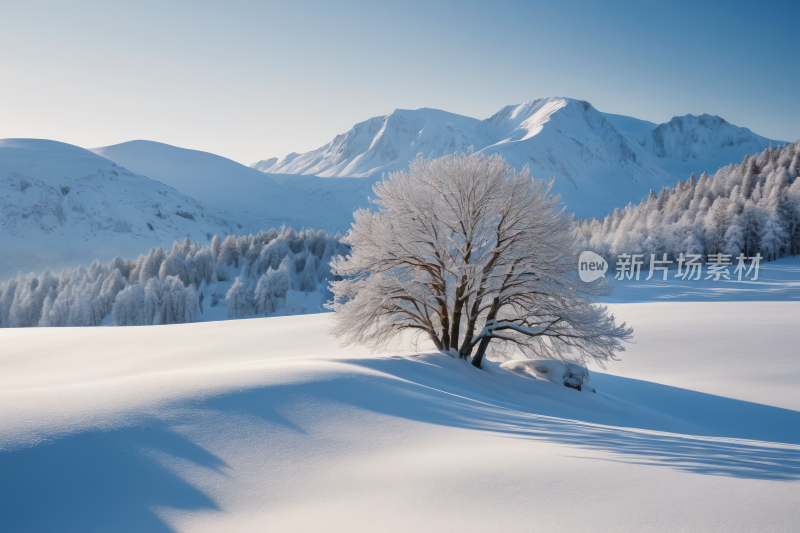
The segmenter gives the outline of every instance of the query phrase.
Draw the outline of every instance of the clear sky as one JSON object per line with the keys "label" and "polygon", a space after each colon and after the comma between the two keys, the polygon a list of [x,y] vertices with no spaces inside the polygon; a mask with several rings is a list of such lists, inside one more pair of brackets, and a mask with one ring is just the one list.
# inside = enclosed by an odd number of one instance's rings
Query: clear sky
{"label": "clear sky", "polygon": [[548,96],[567,96],[587,100],[600,110],[664,123],[675,115],[711,113],[771,138],[792,141],[800,138],[799,2],[710,2],[440,1],[436,0],[304,2],[227,1],[0,1],[0,137],[50,138],[91,148],[136,139],[147,139],[213,152],[244,163],[319,147],[357,122],[401,108],[433,107],[478,118],[487,118],[502,106]]}

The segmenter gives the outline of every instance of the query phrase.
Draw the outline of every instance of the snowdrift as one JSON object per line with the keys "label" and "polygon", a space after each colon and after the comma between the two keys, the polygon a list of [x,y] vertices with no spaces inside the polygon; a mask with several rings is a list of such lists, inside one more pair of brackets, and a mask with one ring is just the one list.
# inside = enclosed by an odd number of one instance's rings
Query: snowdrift
{"label": "snowdrift", "polygon": [[507,369],[532,378],[545,380],[555,384],[569,387],[580,391],[597,392],[591,379],[589,370],[583,366],[572,363],[553,360],[545,360],[515,359],[501,363],[500,368]]}

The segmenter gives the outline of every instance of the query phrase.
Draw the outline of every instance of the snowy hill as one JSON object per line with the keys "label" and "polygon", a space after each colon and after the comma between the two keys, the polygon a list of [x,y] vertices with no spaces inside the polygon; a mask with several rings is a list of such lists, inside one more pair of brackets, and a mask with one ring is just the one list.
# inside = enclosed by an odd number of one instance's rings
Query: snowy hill
{"label": "snowy hill", "polygon": [[187,194],[208,205],[238,213],[244,212],[259,217],[285,221],[289,225],[300,227],[308,225],[320,228],[337,229],[348,226],[352,213],[313,198],[288,190],[260,172],[231,160],[211,153],[181,148],[157,142],[137,140],[91,150],[136,173],[145,175]]}
{"label": "snowy hill", "polygon": [[638,341],[606,372],[592,372],[597,393],[581,392],[489,365],[486,372],[439,353],[394,351],[372,356],[363,348],[343,350],[326,334],[330,316],[320,315],[132,328],[9,329],[0,331],[0,518],[3,531],[66,532],[351,531],[794,531],[800,518],[800,400],[796,386],[800,371],[795,345],[800,316],[797,302],[748,302],[744,303],[675,303],[615,305],[612,312],[635,327]]}
{"label": "snowy hill", "polygon": [[[566,98],[545,98],[521,104],[507,106],[483,121],[432,109],[401,110],[362,122],[319,149],[303,154],[292,154],[271,164],[275,158],[252,165],[263,172],[285,174],[312,174],[323,177],[377,177],[382,173],[404,169],[410,159],[419,155],[427,158],[472,150],[483,154],[502,153],[517,169],[528,163],[534,176],[555,177],[555,191],[561,194],[569,209],[581,216],[601,216],[630,202],[637,202],[652,189],[658,190],[688,176],[690,172],[714,171],[721,166],[740,161],[746,153],[755,153],[778,141],[772,141],[709,115],[678,117],[663,125],[624,116],[600,113],[587,102]],[[313,190],[319,194],[324,187],[318,184]]]}
{"label": "snowy hill", "polygon": [[[133,173],[112,161],[79,147],[54,141],[29,139],[0,139],[0,248],[0,279],[6,280],[20,271],[27,273],[49,267],[57,272],[64,267],[73,268],[80,264],[87,266],[96,258],[105,263],[117,255],[134,258],[152,246],[167,245],[186,237],[207,243],[214,234],[247,233],[279,226],[287,221],[295,221],[306,213],[302,207],[290,219],[266,216],[253,216],[240,211],[234,212],[207,205],[190,196],[152,179]],[[259,176],[270,188],[299,198],[292,206],[317,205],[316,201],[287,191],[265,177]]]}
{"label": "snowy hill", "polygon": [[[362,178],[344,177],[333,179],[310,175],[274,174],[267,174],[277,183],[290,190],[306,195],[318,198],[322,200],[343,207],[347,212],[352,212],[362,207],[366,208],[370,205],[369,198],[376,198],[372,188],[377,181],[382,179],[381,175]],[[349,224],[345,227],[349,228]]]}

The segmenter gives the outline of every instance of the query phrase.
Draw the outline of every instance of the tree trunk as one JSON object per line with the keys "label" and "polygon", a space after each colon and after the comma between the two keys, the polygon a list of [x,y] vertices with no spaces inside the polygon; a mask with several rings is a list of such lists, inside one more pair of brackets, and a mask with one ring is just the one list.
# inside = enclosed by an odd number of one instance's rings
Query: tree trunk
{"label": "tree trunk", "polygon": [[480,369],[482,368],[482,361],[489,343],[492,337],[487,336],[482,338],[478,346],[477,352],[476,352],[471,361],[472,365]]}
{"label": "tree trunk", "polygon": [[450,340],[451,348],[459,351],[459,346],[460,326],[464,304],[463,297],[466,290],[467,281],[466,276],[463,276],[459,285],[456,291],[453,313],[453,318],[451,328]]}
{"label": "tree trunk", "polygon": [[[482,338],[478,346],[478,350],[472,359],[472,365],[478,368],[482,368],[482,361],[491,338],[491,332],[488,335]],[[496,319],[500,305],[500,299],[497,295],[493,300],[492,305],[486,319],[486,324]]]}
{"label": "tree trunk", "polygon": [[435,346],[439,351],[443,350],[443,345],[440,339],[433,333],[429,333],[429,336],[433,342]]}

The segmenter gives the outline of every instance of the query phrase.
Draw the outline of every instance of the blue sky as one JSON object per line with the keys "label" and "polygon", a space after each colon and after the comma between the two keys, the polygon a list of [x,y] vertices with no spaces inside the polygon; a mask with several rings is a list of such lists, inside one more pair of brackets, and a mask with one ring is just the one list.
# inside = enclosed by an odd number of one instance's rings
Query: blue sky
{"label": "blue sky", "polygon": [[436,1],[370,2],[138,1],[2,1],[3,28],[0,38],[0,137],[46,137],[91,148],[141,138],[214,152],[247,164],[262,158],[315,149],[359,121],[400,108],[432,107],[479,118],[486,118],[503,106],[547,96],[567,96],[587,100],[600,110],[664,123],[675,115],[711,113],[771,138],[793,141],[800,138],[800,72],[797,55],[799,2],[773,2],[767,5],[750,2],[442,2]]}

